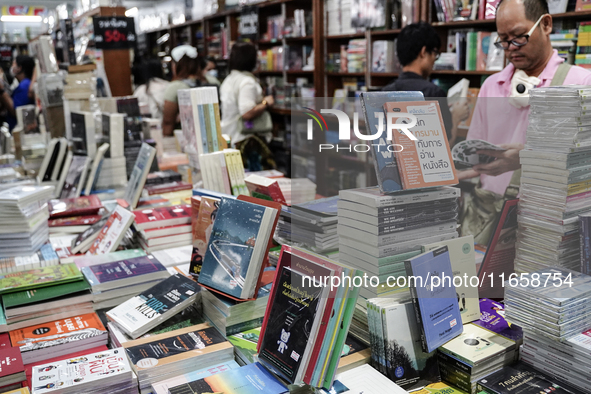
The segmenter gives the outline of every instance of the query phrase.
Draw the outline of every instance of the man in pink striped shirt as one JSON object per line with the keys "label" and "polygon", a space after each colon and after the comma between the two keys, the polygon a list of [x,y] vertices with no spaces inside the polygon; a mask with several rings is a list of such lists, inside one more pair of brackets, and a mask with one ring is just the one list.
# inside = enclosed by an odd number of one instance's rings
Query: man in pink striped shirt
{"label": "man in pink striped shirt", "polygon": [[[478,165],[469,170],[460,173],[460,180],[480,176],[482,188],[502,196],[510,183],[513,172],[520,168],[519,151],[524,148],[528,123],[529,107],[527,103],[521,107],[510,102],[510,97],[518,96],[524,88],[515,82],[518,71],[523,71],[521,80],[529,81],[531,86],[542,87],[550,86],[553,78],[563,60],[552,47],[549,36],[552,30],[552,20],[546,0],[501,0],[497,9],[496,20],[499,46],[503,48],[506,57],[510,63],[500,72],[491,76],[483,83],[468,134],[467,139],[481,139],[503,147],[506,151],[480,151],[497,159],[489,164]],[[572,66],[566,75],[563,84],[591,85],[591,72],[578,66]]]}

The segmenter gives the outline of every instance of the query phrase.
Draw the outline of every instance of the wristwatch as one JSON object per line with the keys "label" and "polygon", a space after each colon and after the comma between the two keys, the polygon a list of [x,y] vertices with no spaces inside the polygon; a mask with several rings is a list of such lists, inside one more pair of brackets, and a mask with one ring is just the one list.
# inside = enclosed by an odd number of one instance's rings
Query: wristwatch
{"label": "wristwatch", "polygon": [[266,108],[268,105],[267,100],[265,99],[263,99],[262,103]]}

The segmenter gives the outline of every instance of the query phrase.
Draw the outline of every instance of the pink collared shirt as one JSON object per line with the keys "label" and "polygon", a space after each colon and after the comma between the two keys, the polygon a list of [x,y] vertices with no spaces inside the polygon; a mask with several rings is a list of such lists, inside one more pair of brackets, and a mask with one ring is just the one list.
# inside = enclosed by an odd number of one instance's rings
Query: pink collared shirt
{"label": "pink collared shirt", "polygon": [[[528,124],[529,107],[517,108],[509,104],[507,97],[510,97],[511,81],[515,68],[510,64],[501,71],[487,78],[483,84],[480,91],[468,134],[466,139],[481,139],[497,145],[515,143],[525,144]],[[481,175],[480,178],[483,189],[503,195],[510,182],[513,171],[496,176]],[[591,72],[578,66],[572,66],[565,79],[564,85],[576,84],[581,85],[591,85]],[[551,58],[543,71],[538,77],[542,82],[536,87],[545,87],[549,86],[558,67],[563,61],[554,50]]]}

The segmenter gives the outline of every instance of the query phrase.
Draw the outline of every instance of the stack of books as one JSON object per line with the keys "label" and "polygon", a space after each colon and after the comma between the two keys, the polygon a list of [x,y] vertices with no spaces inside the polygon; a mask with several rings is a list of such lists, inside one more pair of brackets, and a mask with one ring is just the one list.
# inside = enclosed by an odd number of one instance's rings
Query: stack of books
{"label": "stack of books", "polygon": [[519,153],[522,166],[519,211],[519,229],[516,251],[515,268],[516,272],[533,272],[545,267],[558,266],[578,270],[580,266],[579,259],[579,250],[578,215],[591,211],[591,201],[588,197],[591,189],[591,169],[589,160],[591,135],[587,130],[589,123],[586,107],[590,101],[591,90],[586,87],[566,86],[533,89],[531,93],[529,122],[526,148]]}
{"label": "stack of books", "polygon": [[47,201],[51,198],[54,188],[50,186],[19,186],[0,192],[0,243],[0,258],[8,258],[18,256],[29,256],[37,252],[49,239],[49,233],[47,221],[48,217]]}
{"label": "stack of books", "polygon": [[298,204],[314,200],[316,197],[316,184],[307,178],[280,178],[276,180],[288,205]]}
{"label": "stack of books", "polygon": [[276,235],[280,238],[286,240],[288,244],[299,245],[320,254],[326,254],[338,250],[337,220],[337,204],[339,196],[331,197],[302,203],[288,207],[283,207],[281,212]]}
{"label": "stack of books", "polygon": [[572,386],[584,389],[591,387],[591,377],[589,365],[589,352],[591,345],[588,329],[591,325],[591,307],[588,300],[591,295],[591,277],[583,274],[558,267],[553,267],[541,270],[531,274],[532,279],[538,276],[542,284],[547,280],[549,284],[539,286],[523,283],[518,286],[511,286],[509,282],[505,283],[506,299],[506,318],[510,323],[522,326],[524,334],[521,359],[536,369],[556,376],[562,381]]}
{"label": "stack of books", "polygon": [[270,286],[261,288],[255,300],[243,302],[238,302],[219,294],[204,289],[202,293],[203,311],[204,315],[212,324],[216,328],[225,336],[231,335],[261,326],[269,298],[269,292]]}
{"label": "stack of books", "polygon": [[2,303],[4,307],[4,311],[9,330],[13,330],[23,328],[28,326],[71,316],[93,312],[92,296],[90,292],[90,286],[83,278],[74,282],[59,284],[35,289],[19,291],[2,295]]}
{"label": "stack of books", "polygon": [[463,333],[459,336],[446,343],[438,349],[437,354],[440,372],[442,380],[469,393],[475,392],[479,380],[500,368],[514,363],[518,354],[518,346],[515,342],[470,323],[465,325]]}
{"label": "stack of books", "polygon": [[95,196],[84,196],[82,197],[63,199],[54,199],[49,201],[48,205],[50,218],[48,223],[50,228],[50,233],[73,233],[77,234],[85,231],[93,225],[101,220],[102,216],[98,213],[103,207],[101,200]]}
{"label": "stack of books", "polygon": [[181,205],[177,206],[162,207],[150,209],[141,209],[132,212],[135,217],[133,225],[138,234],[138,238],[141,245],[144,249],[150,253],[160,250],[176,247],[190,245],[192,241],[191,224],[191,205]]}
{"label": "stack of books", "polygon": [[125,394],[138,393],[137,380],[134,375],[125,352],[121,347],[100,352],[54,362],[48,364],[34,365],[31,386],[34,394],[56,393],[65,394],[85,393],[94,394],[102,393]]}
{"label": "stack of books", "polygon": [[[216,329],[205,324],[201,324],[145,338],[130,341],[123,344],[126,353],[137,376],[141,393],[150,393],[152,384],[207,367],[214,364],[233,360],[233,351],[232,346]],[[170,349],[175,351],[162,351],[165,349]]]}
{"label": "stack of books", "polygon": [[242,366],[256,362],[257,345],[260,335],[261,328],[259,327],[253,329],[247,330],[231,335],[227,337],[234,347],[235,360]]}
{"label": "stack of books", "polygon": [[48,242],[47,244],[42,245],[38,252],[28,256],[18,256],[7,258],[0,258],[0,273],[8,273],[55,265],[60,264],[60,259],[56,251]]}
{"label": "stack of books", "polygon": [[38,363],[51,358],[57,357],[107,344],[108,338],[107,331],[96,313],[80,315],[75,315],[71,317],[11,331],[9,333],[12,346],[20,349],[24,364]]}
{"label": "stack of books", "polygon": [[422,191],[415,191],[399,194],[384,195],[375,188],[343,190],[339,192],[338,213],[339,256],[340,261],[362,270],[366,273],[380,278],[380,286],[376,287],[368,286],[361,289],[360,296],[366,299],[391,295],[400,291],[407,292],[406,287],[384,286],[387,277],[405,275],[404,261],[420,253],[422,246],[457,238],[457,225],[459,188],[445,187]]}
{"label": "stack of books", "polygon": [[178,274],[174,274],[165,280],[133,297],[107,312],[108,319],[116,324],[123,333],[130,337],[135,339],[145,334],[187,308],[200,299],[200,288],[191,278]]}
{"label": "stack of books", "polygon": [[152,255],[137,257],[83,267],[80,269],[92,289],[93,300],[95,310],[106,308],[110,308],[120,304],[130,298],[152,287],[160,282],[170,276],[166,268]]}
{"label": "stack of books", "polygon": [[[60,293],[59,289],[54,294],[54,289],[48,289],[68,283],[79,283],[84,280],[82,275],[74,264],[65,264],[17,272],[0,277],[0,293],[10,305],[11,294],[16,293],[14,297],[18,299],[30,298],[34,301],[41,301]],[[61,301],[51,308],[36,308],[35,313],[25,309],[7,312],[11,316],[5,320],[8,329],[15,329],[48,322],[58,319],[68,317],[78,312],[84,313],[93,311],[83,304],[63,305]],[[2,309],[1,317],[4,318],[4,309]],[[34,293],[40,292],[39,297]],[[26,294],[21,292],[31,292]]]}
{"label": "stack of books", "polygon": [[10,346],[9,336],[6,334],[0,334],[0,348],[1,352],[0,357],[0,391],[4,392],[11,389],[21,387],[21,382],[26,381],[26,376],[21,354],[19,349]]}

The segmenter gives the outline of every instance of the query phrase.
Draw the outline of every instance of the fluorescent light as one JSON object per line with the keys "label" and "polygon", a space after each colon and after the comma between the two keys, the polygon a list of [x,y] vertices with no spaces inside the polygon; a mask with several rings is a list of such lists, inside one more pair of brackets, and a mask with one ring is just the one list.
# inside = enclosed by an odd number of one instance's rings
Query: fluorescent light
{"label": "fluorescent light", "polygon": [[5,22],[42,22],[42,17],[40,16],[20,16],[8,15],[5,15],[1,16],[0,21]]}
{"label": "fluorescent light", "polygon": [[125,16],[128,17],[132,17],[138,14],[138,9],[136,6],[125,11]]}

